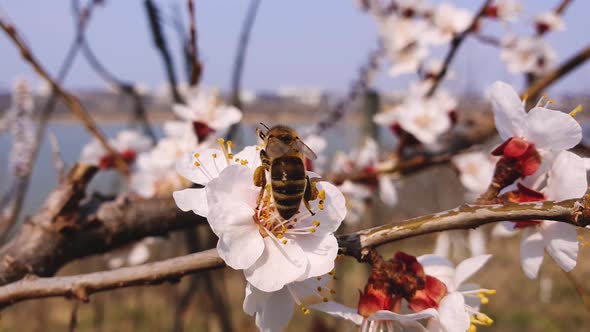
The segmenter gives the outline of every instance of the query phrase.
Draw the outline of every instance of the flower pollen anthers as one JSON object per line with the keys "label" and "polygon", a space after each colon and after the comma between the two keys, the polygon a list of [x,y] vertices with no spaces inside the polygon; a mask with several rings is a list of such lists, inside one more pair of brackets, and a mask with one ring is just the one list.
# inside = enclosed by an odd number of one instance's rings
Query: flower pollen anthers
{"label": "flower pollen anthers", "polygon": [[[333,233],[340,225],[346,214],[345,200],[341,192],[332,184],[322,181],[315,182],[319,199],[309,202],[314,216],[304,207],[303,202],[295,215],[286,220],[279,215],[269,188],[265,188],[261,206],[257,209],[256,202],[261,189],[253,184],[254,169],[260,164],[259,147],[248,147],[234,156],[231,152],[231,144],[226,145],[220,140],[222,150],[208,149],[198,151],[178,162],[177,169],[182,176],[196,183],[204,186],[204,188],[191,188],[175,192],[174,198],[178,206],[185,211],[192,210],[197,214],[206,217],[213,231],[219,238],[217,246],[218,252],[228,266],[239,270],[243,270],[247,280],[256,288],[264,292],[272,292],[277,291],[287,284],[325,274],[333,269],[338,249],[338,244]],[[317,177],[312,173],[307,173],[311,177]]]}
{"label": "flower pollen anthers", "polygon": [[192,123],[195,135],[198,137],[199,142],[206,141],[214,132],[219,136],[223,136],[225,131],[232,125],[239,122],[242,117],[242,112],[238,109],[232,106],[225,105],[220,98],[218,92],[214,90],[210,91],[199,89],[188,95],[188,105],[178,104],[174,105],[173,110],[177,116],[184,120]]}

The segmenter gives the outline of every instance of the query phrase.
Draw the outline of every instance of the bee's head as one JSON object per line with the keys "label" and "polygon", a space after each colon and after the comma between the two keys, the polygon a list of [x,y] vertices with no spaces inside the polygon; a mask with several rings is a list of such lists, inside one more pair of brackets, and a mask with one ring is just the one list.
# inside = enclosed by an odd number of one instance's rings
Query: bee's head
{"label": "bee's head", "polygon": [[275,125],[267,131],[266,135],[266,139],[275,138],[287,145],[291,145],[297,138],[298,136],[297,132],[293,129],[287,126],[281,125]]}

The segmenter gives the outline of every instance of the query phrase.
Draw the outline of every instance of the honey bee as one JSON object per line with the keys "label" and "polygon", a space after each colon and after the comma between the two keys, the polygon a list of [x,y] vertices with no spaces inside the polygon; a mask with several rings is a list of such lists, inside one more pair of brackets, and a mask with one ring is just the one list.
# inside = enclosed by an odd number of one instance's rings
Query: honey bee
{"label": "honey bee", "polygon": [[314,152],[300,140],[296,131],[289,127],[282,125],[277,125],[270,128],[261,123],[267,130],[266,134],[257,128],[258,135],[264,142],[264,148],[260,150],[260,156],[262,163],[254,172],[254,185],[262,187],[257,202],[257,208],[262,200],[266,184],[266,171],[270,171],[271,191],[279,215],[286,220],[296,214],[299,209],[302,199],[307,210],[314,216],[309,204],[309,200],[315,200],[318,195],[317,191],[306,174],[304,163],[304,157],[313,160],[317,158]]}

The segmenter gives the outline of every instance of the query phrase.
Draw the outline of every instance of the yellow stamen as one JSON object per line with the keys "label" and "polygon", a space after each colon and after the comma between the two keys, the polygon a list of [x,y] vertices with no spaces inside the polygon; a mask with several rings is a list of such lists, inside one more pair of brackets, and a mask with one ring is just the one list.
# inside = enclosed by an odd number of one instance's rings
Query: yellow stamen
{"label": "yellow stamen", "polygon": [[319,282],[320,281],[322,277],[321,276],[317,276],[316,278]]}
{"label": "yellow stamen", "polygon": [[228,140],[227,143],[228,148],[231,148],[229,149],[233,148],[233,142],[230,140]]}
{"label": "yellow stamen", "polygon": [[329,301],[328,298],[324,297],[323,300],[323,302],[328,302]]}
{"label": "yellow stamen", "polygon": [[322,291],[322,287],[320,286],[318,286],[317,289],[318,292],[321,292]]}
{"label": "yellow stamen", "polygon": [[580,233],[577,237],[579,242],[582,247],[584,247],[588,246],[588,241],[587,243],[581,234]]}
{"label": "yellow stamen", "polygon": [[201,164],[197,161],[195,161],[194,164],[194,166],[199,167]]}
{"label": "yellow stamen", "polygon": [[234,155],[232,153],[228,153],[228,155],[227,155],[229,160],[233,159]]}
{"label": "yellow stamen", "polygon": [[314,228],[312,228],[308,231],[311,233],[315,233],[316,231],[316,229]]}
{"label": "yellow stamen", "polygon": [[200,154],[198,153],[194,153],[193,157],[194,155],[194,158],[199,158],[200,156]]}
{"label": "yellow stamen", "polygon": [[478,313],[470,318],[471,323],[473,324],[485,326],[490,326],[493,324],[493,320],[488,316],[487,315],[482,313]]}
{"label": "yellow stamen", "polygon": [[325,200],[326,196],[325,190],[322,189],[318,194],[318,198],[321,200]]}
{"label": "yellow stamen", "polygon": [[283,245],[286,245],[288,241],[285,239],[282,241]]}
{"label": "yellow stamen", "polygon": [[582,105],[578,105],[577,107],[572,110],[569,114],[570,115],[573,117],[574,117],[583,110],[583,109]]}
{"label": "yellow stamen", "polygon": [[487,295],[494,295],[498,292],[494,289],[484,289],[486,290],[482,290],[480,293]]}
{"label": "yellow stamen", "polygon": [[242,165],[247,165],[248,163],[248,161],[246,160],[241,160],[240,163]]}
{"label": "yellow stamen", "polygon": [[477,329],[476,325],[472,324],[471,324],[467,331],[468,332],[476,332],[477,330]]}
{"label": "yellow stamen", "polygon": [[318,220],[314,220],[313,222],[313,226],[316,227],[320,226],[320,221]]}
{"label": "yellow stamen", "polygon": [[217,154],[215,153],[213,153],[212,156],[213,158],[217,158]]}
{"label": "yellow stamen", "polygon": [[275,236],[279,239],[282,239],[283,238],[283,234],[280,233]]}

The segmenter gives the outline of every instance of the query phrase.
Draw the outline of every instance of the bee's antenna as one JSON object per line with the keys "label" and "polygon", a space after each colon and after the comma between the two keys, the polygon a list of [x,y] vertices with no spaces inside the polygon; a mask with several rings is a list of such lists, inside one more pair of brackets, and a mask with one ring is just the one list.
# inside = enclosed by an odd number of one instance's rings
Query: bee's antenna
{"label": "bee's antenna", "polygon": [[266,128],[268,130],[270,130],[270,128],[263,123],[261,121],[259,124]]}

